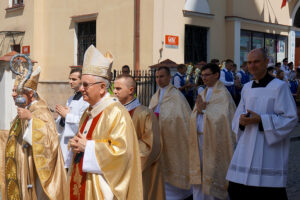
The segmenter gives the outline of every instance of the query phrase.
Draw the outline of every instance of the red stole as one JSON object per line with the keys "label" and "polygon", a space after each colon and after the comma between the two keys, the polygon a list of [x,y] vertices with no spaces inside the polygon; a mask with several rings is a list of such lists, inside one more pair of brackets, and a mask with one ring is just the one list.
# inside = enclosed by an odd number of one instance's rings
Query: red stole
{"label": "red stole", "polygon": [[129,111],[128,111],[132,119],[135,109],[137,108],[135,108],[133,109]]}
{"label": "red stole", "polygon": [[[70,184],[70,199],[73,200],[84,200],[85,198],[86,175],[87,173],[82,171],[83,161],[83,156],[82,156],[79,163],[75,163],[73,159],[73,167],[71,179]],[[91,126],[86,137],[87,140],[91,140],[93,132],[102,113],[101,111],[93,120]],[[84,130],[86,125],[89,118],[89,116],[87,116],[80,129],[80,133],[83,133]]]}

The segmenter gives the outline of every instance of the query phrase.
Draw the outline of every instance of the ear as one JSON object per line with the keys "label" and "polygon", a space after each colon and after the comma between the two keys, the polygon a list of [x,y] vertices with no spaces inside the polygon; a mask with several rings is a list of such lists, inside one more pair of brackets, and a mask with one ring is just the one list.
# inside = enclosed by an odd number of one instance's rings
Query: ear
{"label": "ear", "polygon": [[130,94],[134,95],[135,91],[134,87],[131,87],[129,88]]}
{"label": "ear", "polygon": [[269,62],[269,58],[267,58],[265,62],[267,63],[267,66]]}
{"label": "ear", "polygon": [[104,84],[100,84],[100,88],[99,92],[101,95],[106,93],[107,92],[106,89],[106,85]]}

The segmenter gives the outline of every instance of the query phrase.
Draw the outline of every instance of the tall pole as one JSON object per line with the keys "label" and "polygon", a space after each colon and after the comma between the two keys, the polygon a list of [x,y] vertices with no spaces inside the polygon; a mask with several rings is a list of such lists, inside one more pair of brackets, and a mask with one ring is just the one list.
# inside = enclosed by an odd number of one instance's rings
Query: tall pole
{"label": "tall pole", "polygon": [[135,70],[139,70],[140,68],[140,0],[135,0],[135,32]]}

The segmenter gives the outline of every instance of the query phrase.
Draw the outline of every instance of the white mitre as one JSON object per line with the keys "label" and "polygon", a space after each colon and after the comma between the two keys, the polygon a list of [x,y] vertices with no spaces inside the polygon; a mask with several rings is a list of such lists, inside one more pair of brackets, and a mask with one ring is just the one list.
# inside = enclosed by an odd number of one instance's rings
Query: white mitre
{"label": "white mitre", "polygon": [[82,74],[99,76],[104,78],[109,79],[110,77],[112,65],[113,62],[112,55],[108,52],[104,55],[96,48],[92,45],[86,50],[84,57],[83,67],[82,70]]}

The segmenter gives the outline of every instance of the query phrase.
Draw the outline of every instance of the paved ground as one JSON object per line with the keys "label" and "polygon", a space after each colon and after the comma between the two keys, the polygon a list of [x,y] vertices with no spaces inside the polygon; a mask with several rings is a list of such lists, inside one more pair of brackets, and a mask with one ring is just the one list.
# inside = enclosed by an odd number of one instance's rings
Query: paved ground
{"label": "paved ground", "polygon": [[287,190],[289,200],[299,200],[300,198],[300,125],[299,122],[297,126],[291,135],[290,153],[289,158],[289,169],[288,173]]}

